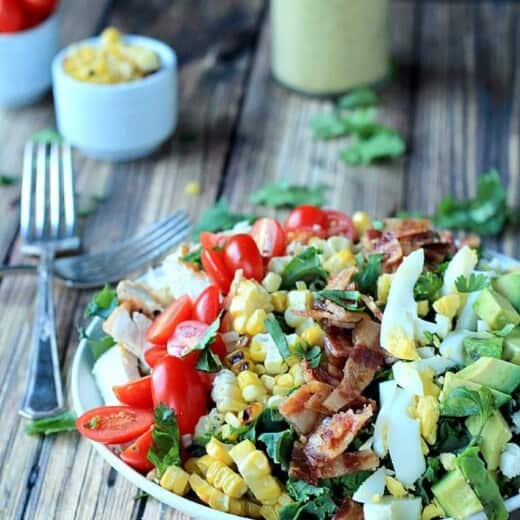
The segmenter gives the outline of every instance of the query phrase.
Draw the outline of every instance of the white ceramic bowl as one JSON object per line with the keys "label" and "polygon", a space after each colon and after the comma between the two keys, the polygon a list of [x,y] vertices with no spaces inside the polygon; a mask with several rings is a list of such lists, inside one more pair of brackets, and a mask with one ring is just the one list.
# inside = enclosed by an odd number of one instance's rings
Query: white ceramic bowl
{"label": "white ceramic bowl", "polygon": [[[161,69],[140,80],[110,85],[94,84],[79,81],[68,75],[63,68],[63,59],[71,50],[71,46],[63,50],[55,57],[52,66],[53,88],[57,125],[59,132],[73,145],[86,155],[98,159],[117,161],[131,160],[148,155],[156,149],[172,134],[177,122],[177,66],[175,53],[169,46],[154,39],[140,36],[125,36],[125,42],[145,46],[158,54],[161,62]],[[98,44],[99,38],[93,38],[74,44],[94,46]]]}
{"label": "white ceramic bowl", "polygon": [[[228,520],[245,520],[243,517],[217,511],[194,501],[177,495],[163,488],[149,480],[126,464],[109,449],[105,445],[90,441],[102,458],[107,462],[118,472],[139,488],[163,503],[197,519]],[[72,367],[71,391],[74,410],[79,415],[92,408],[105,405],[97,387],[92,371],[94,361],[87,340],[82,340],[75,354]],[[103,337],[102,322],[101,318],[94,318],[87,330],[87,336],[94,338]],[[518,261],[497,253],[493,253],[487,257],[497,259],[504,268],[508,268],[519,265]],[[508,511],[514,511],[520,509],[520,495],[507,499],[506,504]],[[472,516],[469,520],[487,520],[483,512]]]}
{"label": "white ceramic bowl", "polygon": [[30,29],[12,34],[0,34],[0,106],[8,108],[15,108],[30,104],[45,94],[51,84],[51,67],[52,61],[58,50],[59,34],[58,20],[57,15],[53,14],[42,23]]}

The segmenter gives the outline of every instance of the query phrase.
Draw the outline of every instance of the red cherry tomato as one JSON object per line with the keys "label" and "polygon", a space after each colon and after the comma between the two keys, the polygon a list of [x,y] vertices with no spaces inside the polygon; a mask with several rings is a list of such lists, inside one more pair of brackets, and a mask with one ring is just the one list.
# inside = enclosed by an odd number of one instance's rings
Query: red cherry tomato
{"label": "red cherry tomato", "polygon": [[270,218],[261,218],[255,222],[251,230],[251,234],[263,258],[269,259],[275,256],[284,256],[287,242],[286,233],[281,225],[277,220]]}
{"label": "red cherry tomato", "polygon": [[57,0],[20,0],[23,6],[26,11],[34,12],[44,17],[46,17],[51,14],[57,4]]}
{"label": "red cherry tomato", "polygon": [[200,417],[207,413],[207,388],[198,375],[182,358],[167,356],[158,362],[154,369],[152,376],[152,386],[154,402],[157,407],[161,402],[176,412],[179,428],[181,434],[193,433],[195,427]]}
{"label": "red cherry tomato", "polygon": [[344,213],[332,210],[324,210],[328,220],[327,229],[327,236],[334,236],[341,235],[355,241],[357,234],[352,219]]}
{"label": "red cherry tomato", "polygon": [[151,383],[151,376],[147,376],[123,385],[113,386],[113,391],[118,400],[124,404],[128,405],[135,408],[153,409],[153,403]]}
{"label": "red cherry tomato", "polygon": [[215,286],[209,286],[202,292],[194,303],[193,316],[193,320],[203,322],[209,325],[215,321],[219,314],[221,305],[220,300],[220,290]]}
{"label": "red cherry tomato", "polygon": [[153,323],[147,333],[147,340],[156,345],[164,345],[172,335],[177,325],[182,322],[190,318],[193,310],[193,305],[191,299],[187,296],[183,296],[180,298],[172,302],[160,315],[156,317]]}
{"label": "red cherry tomato", "polygon": [[166,347],[161,345],[157,345],[159,346],[154,346],[146,350],[144,354],[144,358],[147,364],[152,368],[156,365],[159,360],[168,355]]}
{"label": "red cherry tomato", "polygon": [[18,0],[0,0],[0,33],[13,33],[18,32],[26,28],[26,19],[22,5]]}
{"label": "red cherry tomato", "polygon": [[229,236],[219,234],[210,232],[202,232],[200,235],[199,240],[201,244],[202,248],[206,249],[223,248],[226,242],[229,238]]}
{"label": "red cherry tomato", "polygon": [[242,269],[245,278],[254,279],[258,281],[262,280],[264,273],[263,259],[253,238],[247,234],[236,234],[227,243],[224,250],[225,263],[229,271],[233,273],[238,269]]}
{"label": "red cherry tomato", "polygon": [[232,280],[232,276],[227,267],[224,260],[224,254],[220,251],[209,249],[203,249],[201,256],[201,260],[204,270],[215,284],[226,294],[229,290]]}
{"label": "red cherry tomato", "polygon": [[325,234],[328,226],[328,219],[326,213],[318,207],[310,205],[301,205],[291,211],[286,220],[284,226],[286,231],[296,232],[305,231],[311,231],[316,235],[320,236]]}
{"label": "red cherry tomato", "polygon": [[151,410],[136,409],[125,406],[102,406],[86,412],[77,419],[76,424],[78,431],[87,438],[94,441],[107,444],[121,444],[135,439],[149,429],[153,422],[153,416]]}
{"label": "red cherry tomato", "polygon": [[126,463],[135,469],[141,472],[146,473],[154,468],[154,466],[147,458],[148,451],[153,446],[152,427],[138,438],[120,454],[120,458]]}

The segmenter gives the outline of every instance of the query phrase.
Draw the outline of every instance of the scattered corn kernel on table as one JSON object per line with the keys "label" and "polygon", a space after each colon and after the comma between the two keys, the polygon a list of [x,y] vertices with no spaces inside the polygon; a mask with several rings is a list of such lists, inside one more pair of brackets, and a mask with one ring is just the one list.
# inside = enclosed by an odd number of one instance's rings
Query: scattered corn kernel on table
{"label": "scattered corn kernel on table", "polygon": [[[410,153],[392,164],[362,168],[347,166],[337,157],[342,142],[314,141],[307,123],[313,115],[330,108],[330,102],[298,96],[273,83],[270,74],[269,26],[266,5],[260,0],[162,1],[160,13],[151,1],[69,0],[62,5],[62,31],[65,43],[86,37],[113,23],[124,31],[163,38],[177,50],[180,62],[180,124],[174,137],[148,160],[116,165],[76,157],[77,184],[83,216],[81,231],[87,249],[98,250],[183,207],[196,218],[202,209],[224,195],[235,210],[251,210],[247,195],[267,182],[282,178],[302,184],[324,183],[334,187],[328,194],[328,205],[348,211],[363,209],[381,217],[400,207],[430,215],[444,194],[465,197],[475,192],[476,175],[496,166],[508,188],[509,203],[520,205],[520,4],[513,2],[446,2],[402,0],[393,1],[393,53],[396,73],[382,93],[381,116],[405,135]],[[24,385],[35,285],[33,277],[14,277],[1,280],[0,363],[2,426],[0,430],[0,519],[175,519],[188,518],[147,497],[135,499],[137,489],[109,468],[85,441],[73,433],[44,438],[25,436],[23,419],[17,413]],[[23,110],[0,112],[0,172],[19,175],[24,141],[36,130],[54,125],[51,96],[34,106]],[[58,333],[63,371],[67,379],[78,340],[77,327],[90,294],[58,287],[55,294]],[[21,260],[18,237],[19,184],[1,187],[0,249],[3,262],[16,263]],[[488,240],[488,246],[520,257],[520,236],[510,230],[499,239]],[[197,181],[202,185],[201,195],[186,195],[186,185]]]}

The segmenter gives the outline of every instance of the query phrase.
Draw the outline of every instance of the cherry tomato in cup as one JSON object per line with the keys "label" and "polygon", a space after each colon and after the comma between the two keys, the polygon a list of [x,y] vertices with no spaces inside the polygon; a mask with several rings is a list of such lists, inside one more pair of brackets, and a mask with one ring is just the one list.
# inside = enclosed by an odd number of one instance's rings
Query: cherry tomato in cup
{"label": "cherry tomato in cup", "polygon": [[276,220],[272,218],[261,218],[255,222],[251,230],[251,234],[258,248],[261,255],[264,259],[269,259],[275,256],[284,256],[287,242],[286,234],[280,223]]}
{"label": "cherry tomato in cup", "polygon": [[264,275],[264,271],[263,260],[258,248],[253,238],[247,234],[236,234],[229,239],[224,249],[224,253],[225,263],[229,271],[233,273],[238,269],[242,269],[245,278],[254,279],[260,282]]}
{"label": "cherry tomato in cup", "polygon": [[190,318],[193,310],[193,305],[191,299],[186,295],[174,301],[159,315],[155,319],[147,333],[147,340],[156,345],[164,345],[172,335],[177,325],[182,322]]}
{"label": "cherry tomato in cup", "polygon": [[157,345],[147,349],[144,354],[144,359],[148,365],[152,368],[156,365],[159,360],[168,355],[167,351],[166,346],[161,345]]}
{"label": "cherry tomato in cup", "polygon": [[226,265],[223,252],[212,249],[203,249],[201,255],[201,260],[204,270],[208,275],[214,284],[215,284],[221,289],[224,294],[228,293],[232,280],[232,274]]}
{"label": "cherry tomato in cup", "polygon": [[112,387],[115,395],[120,402],[126,405],[136,408],[153,409],[153,403],[151,381],[151,376],[146,376],[123,385],[117,385]]}
{"label": "cherry tomato in cup", "polygon": [[25,14],[21,3],[17,0],[0,0],[0,33],[14,33],[23,30],[27,27]]}
{"label": "cherry tomato in cup", "polygon": [[22,5],[26,11],[36,13],[42,17],[46,17],[50,15],[53,11],[57,3],[57,0],[21,0]]}
{"label": "cherry tomato in cup", "polygon": [[223,248],[226,242],[229,238],[229,236],[210,232],[201,232],[199,239],[202,248],[206,249]]}
{"label": "cherry tomato in cup", "polygon": [[102,406],[88,411],[83,414],[77,419],[76,424],[78,431],[87,438],[94,441],[107,444],[119,444],[131,441],[135,439],[141,435],[153,425],[153,416],[151,410],[140,409],[136,409],[126,406]]}
{"label": "cherry tomato in cup", "polygon": [[153,371],[152,378],[152,388],[155,406],[163,403],[175,412],[181,434],[193,433],[199,418],[207,413],[207,388],[195,370],[188,365],[186,361],[177,357],[167,356],[158,362]]}
{"label": "cherry tomato in cup", "polygon": [[336,236],[341,235],[346,237],[351,240],[355,240],[357,235],[355,227],[351,218],[344,213],[332,210],[324,210],[328,220],[327,229],[327,236]]}
{"label": "cherry tomato in cup", "polygon": [[194,304],[193,314],[192,316],[193,320],[203,322],[209,325],[215,321],[219,314],[221,306],[219,289],[215,286],[209,286],[201,292]]}
{"label": "cherry tomato in cup", "polygon": [[121,452],[120,457],[123,461],[135,469],[143,473],[147,473],[155,467],[148,459],[147,456],[149,449],[153,446],[152,427],[140,436],[129,446]]}
{"label": "cherry tomato in cup", "polygon": [[311,231],[318,236],[324,236],[326,233],[328,225],[328,219],[326,213],[318,207],[311,205],[301,205],[292,210],[285,221],[284,227],[286,231],[291,232]]}

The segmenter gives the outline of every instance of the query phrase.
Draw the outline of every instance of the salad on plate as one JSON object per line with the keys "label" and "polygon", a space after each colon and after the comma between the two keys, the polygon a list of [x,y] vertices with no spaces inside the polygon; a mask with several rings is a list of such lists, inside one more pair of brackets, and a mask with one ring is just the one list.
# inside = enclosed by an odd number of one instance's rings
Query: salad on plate
{"label": "salad on plate", "polygon": [[347,519],[426,520],[450,517],[462,520],[482,511],[491,520],[507,519],[506,499],[518,495],[520,484],[520,404],[520,271],[482,256],[476,236],[457,241],[450,232],[434,230],[429,219],[391,218],[377,222],[361,211],[352,216],[304,204],[294,209],[283,223],[271,218],[239,223],[232,229],[218,233],[202,232],[197,242],[184,244],[158,267],[136,281],[122,280],[115,291],[106,287],[88,304],[87,315],[102,318],[105,337],[91,341],[93,374],[106,405],[87,411],[76,420],[79,431],[88,439],[105,444],[127,464],[167,490],[220,511],[251,518],[278,519]]}

